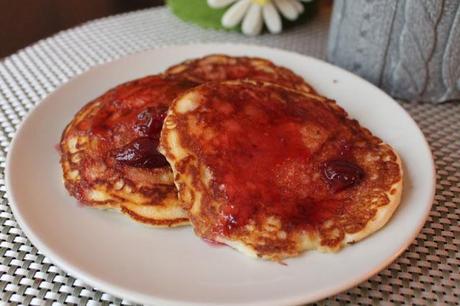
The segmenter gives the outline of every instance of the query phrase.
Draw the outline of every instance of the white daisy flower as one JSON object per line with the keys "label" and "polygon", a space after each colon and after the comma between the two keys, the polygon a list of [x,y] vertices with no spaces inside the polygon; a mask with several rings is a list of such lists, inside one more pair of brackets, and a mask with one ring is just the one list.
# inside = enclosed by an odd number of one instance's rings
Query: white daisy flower
{"label": "white daisy flower", "polygon": [[301,1],[309,2],[313,0],[207,0],[209,6],[213,8],[222,8],[231,5],[222,18],[221,22],[224,27],[231,28],[243,22],[241,28],[243,33],[250,36],[257,35],[261,32],[264,24],[271,33],[280,33],[282,30],[282,23],[280,15],[291,21],[297,19],[300,14],[305,10]]}

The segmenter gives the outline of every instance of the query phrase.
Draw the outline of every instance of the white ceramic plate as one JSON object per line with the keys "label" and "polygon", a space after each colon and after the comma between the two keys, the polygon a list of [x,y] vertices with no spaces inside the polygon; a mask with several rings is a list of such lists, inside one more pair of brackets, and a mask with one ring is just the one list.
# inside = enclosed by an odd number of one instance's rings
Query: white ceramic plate
{"label": "white ceramic plate", "polygon": [[[113,294],[137,302],[162,305],[246,304],[255,305],[268,305],[297,304],[319,300],[354,286],[383,269],[407,248],[424,224],[432,204],[435,181],[433,160],[425,138],[411,117],[392,99],[380,90],[357,76],[319,60],[286,51],[247,45],[211,44],[170,47],[152,50],[122,58],[113,62],[95,67],[72,80],[51,94],[32,111],[19,129],[9,151],[6,170],[6,180],[9,199],[17,221],[32,243],[60,267],[89,284]],[[67,194],[62,182],[58,154],[55,147],[65,126],[83,105],[117,84],[149,74],[157,73],[178,62],[212,53],[221,53],[264,57],[289,68],[302,76],[321,93],[336,100],[355,118],[399,152],[405,168],[405,182],[402,203],[386,227],[367,239],[336,254],[324,254],[313,251],[286,261],[286,265],[249,258],[227,247],[211,247],[195,236],[190,227],[175,229],[153,229],[137,224],[118,214],[83,207]]]}

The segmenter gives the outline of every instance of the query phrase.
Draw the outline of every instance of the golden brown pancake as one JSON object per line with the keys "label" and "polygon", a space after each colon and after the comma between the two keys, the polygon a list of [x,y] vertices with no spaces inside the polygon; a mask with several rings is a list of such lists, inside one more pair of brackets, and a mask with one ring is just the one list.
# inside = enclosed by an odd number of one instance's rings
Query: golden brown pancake
{"label": "golden brown pancake", "polygon": [[[78,112],[63,134],[61,142],[62,155],[61,160],[66,188],[75,197],[85,204],[100,208],[115,208],[140,222],[156,226],[175,226],[187,223],[187,215],[178,201],[171,170],[165,159],[155,151],[164,114],[174,98],[183,91],[203,82],[230,79],[240,77],[279,82],[293,88],[300,88],[307,91],[312,89],[301,78],[289,70],[275,65],[268,61],[256,58],[213,55],[197,59],[169,68],[166,74],[147,77],[120,85],[88,104]],[[152,135],[145,131],[148,124],[154,125]],[[136,152],[140,155],[149,155],[135,157],[133,162],[127,159]]]}
{"label": "golden brown pancake", "polygon": [[190,215],[190,219],[197,235],[203,238],[229,245],[251,256],[277,260],[296,255],[307,249],[318,249],[322,251],[336,251],[347,244],[360,240],[382,227],[389,219],[399,204],[402,186],[402,170],[399,158],[394,150],[352,119],[335,102],[319,96],[293,90],[274,84],[251,81],[232,81],[217,83],[209,83],[193,88],[176,100],[170,107],[161,133],[160,150],[172,166],[179,195]]}
{"label": "golden brown pancake", "polygon": [[304,81],[304,79],[288,69],[274,64],[270,61],[265,59],[254,57],[242,57],[230,56],[219,54],[213,54],[202,58],[189,60],[169,68],[165,73],[169,75],[179,76],[186,79],[196,82],[201,83],[212,81],[221,81],[232,80],[249,79],[274,83],[295,89],[310,93],[315,93],[314,89]]}
{"label": "golden brown pancake", "polygon": [[120,85],[110,90],[81,109],[65,129],[60,144],[62,154],[61,163],[63,169],[65,185],[70,194],[83,203],[95,207],[117,209],[138,221],[155,226],[176,226],[188,223],[187,214],[178,203],[177,194],[170,167],[162,155],[156,152],[164,116],[172,100],[183,91],[197,85],[193,82],[161,76],[149,76]]}

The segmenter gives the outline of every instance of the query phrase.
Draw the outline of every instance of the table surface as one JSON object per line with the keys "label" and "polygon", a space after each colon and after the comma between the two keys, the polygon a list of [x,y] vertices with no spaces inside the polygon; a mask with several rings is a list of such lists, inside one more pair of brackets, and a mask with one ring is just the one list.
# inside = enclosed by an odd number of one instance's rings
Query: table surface
{"label": "table surface", "polygon": [[[324,59],[330,15],[329,11],[322,11],[309,22],[291,29],[280,35],[263,35],[259,37],[247,38],[240,34],[204,30],[176,19],[166,8],[154,8],[94,21],[41,41],[3,60],[0,64],[0,192],[2,199],[0,206],[0,300],[9,304],[26,304],[39,305],[56,303],[83,304],[131,304],[127,301],[95,289],[70,276],[56,266],[30,243],[16,223],[5,195],[4,175],[5,159],[9,144],[18,125],[29,110],[57,87],[92,66],[138,51],[168,45],[204,42],[230,42],[266,45],[290,50]],[[417,122],[427,138],[433,152],[437,169],[437,183],[435,201],[428,220],[415,241],[394,263],[374,277],[356,287],[317,303],[325,305],[349,303],[366,305],[377,304],[444,304],[459,305],[460,298],[460,103],[452,102],[439,105],[413,102],[400,102]]]}
{"label": "table surface", "polygon": [[165,0],[134,0],[130,1],[122,0],[102,0],[92,1],[70,0],[61,1],[57,0],[22,0],[20,1],[0,1],[0,42],[0,58],[7,56],[28,45],[58,32],[78,25],[86,21],[112,15],[146,8],[163,4]]}

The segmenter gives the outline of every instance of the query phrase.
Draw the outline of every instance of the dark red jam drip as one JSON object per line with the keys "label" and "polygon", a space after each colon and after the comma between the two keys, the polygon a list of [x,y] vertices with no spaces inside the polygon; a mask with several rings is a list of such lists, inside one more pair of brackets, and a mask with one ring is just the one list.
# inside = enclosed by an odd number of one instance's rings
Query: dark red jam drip
{"label": "dark red jam drip", "polygon": [[163,122],[166,116],[166,110],[159,110],[153,107],[149,107],[137,115],[137,121],[135,126],[135,130],[142,136],[147,136],[153,138],[158,139],[162,128]]}
{"label": "dark red jam drip", "polygon": [[214,247],[218,247],[225,246],[225,244],[221,243],[211,239],[207,238],[202,238],[203,241],[209,245]]}
{"label": "dark red jam drip", "polygon": [[322,171],[323,175],[326,180],[328,184],[334,192],[338,192],[356,185],[360,183],[364,177],[364,173],[363,169],[354,163],[349,161],[343,160],[331,160],[324,162]]}
{"label": "dark red jam drip", "polygon": [[167,166],[168,164],[164,156],[157,151],[158,141],[159,140],[147,137],[141,137],[134,140],[128,144],[114,152],[114,157],[118,162],[129,166],[143,168],[158,168]]}
{"label": "dark red jam drip", "polygon": [[166,110],[153,107],[149,107],[137,115],[134,129],[141,137],[134,140],[123,147],[115,151],[115,159],[119,162],[133,167],[144,168],[158,168],[167,166],[168,164],[164,156],[160,154],[157,150],[158,145],[163,122],[166,115]]}

